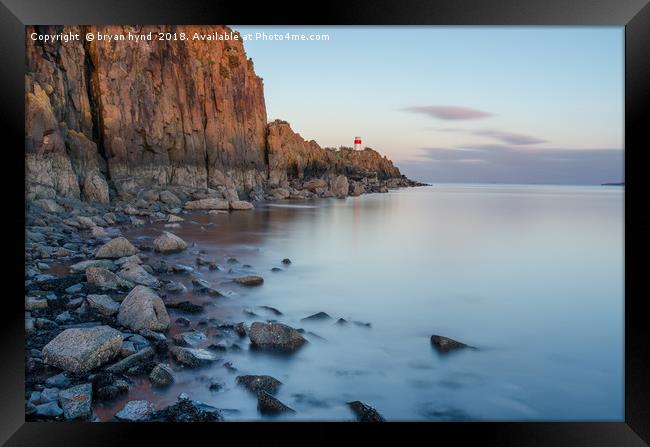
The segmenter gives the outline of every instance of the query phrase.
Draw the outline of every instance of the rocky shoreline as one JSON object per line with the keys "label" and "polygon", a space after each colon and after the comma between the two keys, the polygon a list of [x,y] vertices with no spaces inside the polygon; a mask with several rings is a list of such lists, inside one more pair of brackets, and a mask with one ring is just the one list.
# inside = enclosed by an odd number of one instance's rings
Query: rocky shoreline
{"label": "rocky shoreline", "polygon": [[[99,420],[92,410],[96,404],[110,402],[127,394],[135,379],[147,377],[156,388],[173,384],[176,368],[198,368],[220,361],[220,354],[229,349],[241,349],[242,340],[248,338],[251,349],[288,354],[307,343],[304,331],[287,326],[276,319],[255,322],[249,326],[240,321],[221,321],[196,318],[202,311],[201,306],[182,299],[187,287],[174,279],[175,275],[190,275],[193,292],[218,300],[224,293],[196,274],[200,270],[225,270],[216,259],[206,259],[195,242],[182,240],[172,232],[192,213],[250,212],[258,202],[244,201],[227,189],[186,191],[178,187],[162,190],[142,190],[133,201],[91,202],[65,197],[27,201],[25,254],[26,420]],[[114,421],[224,421],[224,411],[181,394],[173,405],[158,409],[150,401],[131,400],[112,417]],[[336,176],[282,185],[289,194],[279,193],[277,188],[262,192],[258,200],[285,200],[321,197],[345,197],[355,185],[345,177]],[[235,382],[256,395],[260,415],[270,415],[295,411],[273,396],[281,383],[272,376],[236,376]],[[121,233],[134,227],[163,222],[165,230],[151,241],[139,243],[124,237]],[[233,282],[245,287],[260,287],[265,280],[255,272],[231,270]],[[355,401],[350,407],[359,420],[384,420],[375,409]],[[371,191],[415,184],[401,179],[360,182]],[[182,251],[196,253],[196,266],[165,262],[165,255]],[[182,333],[169,334],[171,325],[186,328]],[[172,321],[169,308],[182,314]],[[319,319],[327,314],[319,313],[305,319]],[[226,259],[224,265],[236,263],[236,259]],[[280,319],[282,312],[268,308]],[[281,263],[287,266],[292,261],[284,258]]]}

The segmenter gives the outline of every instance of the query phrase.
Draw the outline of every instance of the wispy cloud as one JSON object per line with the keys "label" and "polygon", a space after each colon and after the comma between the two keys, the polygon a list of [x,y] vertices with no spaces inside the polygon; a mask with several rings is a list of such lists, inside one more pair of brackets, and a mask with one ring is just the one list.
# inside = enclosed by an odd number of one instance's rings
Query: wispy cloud
{"label": "wispy cloud", "polygon": [[479,130],[477,131],[473,131],[473,134],[483,136],[491,137],[508,144],[517,145],[528,145],[544,143],[547,141],[529,135],[517,133],[497,131],[498,130]]}
{"label": "wispy cloud", "polygon": [[622,149],[580,149],[523,147],[514,145],[465,145],[455,148],[423,148],[418,161],[406,161],[398,164],[405,174],[425,181],[440,182],[487,182],[532,183],[586,184],[596,184],[612,181],[622,181],[624,177],[623,159],[624,153]]}
{"label": "wispy cloud", "polygon": [[455,106],[436,105],[432,106],[416,106],[406,107],[401,110],[422,114],[443,120],[467,120],[476,119],[494,116],[494,114],[492,113],[470,108]]}

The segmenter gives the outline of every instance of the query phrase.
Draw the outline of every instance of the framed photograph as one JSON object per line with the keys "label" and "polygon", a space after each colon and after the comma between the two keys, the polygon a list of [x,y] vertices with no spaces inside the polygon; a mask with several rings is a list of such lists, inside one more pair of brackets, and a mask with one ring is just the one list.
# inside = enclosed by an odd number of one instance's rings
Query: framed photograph
{"label": "framed photograph", "polygon": [[650,427],[647,313],[642,310],[649,219],[644,191],[647,114],[650,6],[641,0],[557,2],[435,1],[327,3],[305,14],[305,5],[214,2],[4,1],[1,9],[3,114],[6,130],[8,248],[2,356],[3,362],[1,440],[8,445],[112,445],[141,437],[195,442],[227,434],[246,441],[282,439],[295,430],[336,443],[349,434],[376,435],[402,429],[413,435],[511,446],[648,446]]}

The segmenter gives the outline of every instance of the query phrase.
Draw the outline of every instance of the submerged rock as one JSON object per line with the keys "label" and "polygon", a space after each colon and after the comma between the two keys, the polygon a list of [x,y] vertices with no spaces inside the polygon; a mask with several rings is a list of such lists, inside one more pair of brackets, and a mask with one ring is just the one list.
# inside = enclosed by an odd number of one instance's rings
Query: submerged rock
{"label": "submerged rock", "polygon": [[353,402],[348,402],[348,404],[357,417],[358,421],[363,422],[386,422],[383,416],[377,412],[377,410],[365,404],[360,401],[351,401]]}
{"label": "submerged rock", "polygon": [[258,410],[263,414],[277,414],[289,412],[291,413],[295,413],[295,410],[287,406],[276,398],[264,390],[257,391],[258,405]]}
{"label": "submerged rock", "polygon": [[301,319],[301,321],[323,321],[330,320],[333,318],[324,312],[319,312],[317,313]]}
{"label": "submerged rock", "polygon": [[119,323],[135,331],[138,331],[145,328],[154,331],[158,331],[165,330],[169,327],[170,319],[162,299],[146,286],[139,285],[134,288],[121,303],[117,319]]}
{"label": "submerged rock", "polygon": [[258,286],[263,284],[264,280],[262,277],[253,275],[249,275],[249,276],[240,277],[235,279],[234,281],[240,284],[247,286]]}
{"label": "submerged rock", "polygon": [[123,339],[122,333],[108,326],[98,326],[91,328],[73,328],[65,330],[47,344],[42,350],[45,363],[73,373],[86,373],[114,358],[119,354]]}
{"label": "submerged rock", "polygon": [[99,248],[95,254],[95,258],[99,259],[104,258],[118,259],[126,256],[130,256],[138,253],[138,249],[134,246],[124,237],[118,237],[108,242]]}
{"label": "submerged rock", "polygon": [[265,391],[271,394],[275,394],[282,383],[278,380],[271,376],[265,375],[245,375],[236,377],[236,382],[253,392]]}
{"label": "submerged rock", "polygon": [[308,341],[295,329],[281,323],[270,323],[254,322],[250,327],[249,336],[252,346],[258,349],[283,351],[288,352],[294,351]]}
{"label": "submerged rock", "polygon": [[465,348],[476,349],[463,343],[443,336],[437,335],[431,335],[431,343],[436,350],[441,353],[445,353],[459,349]]}
{"label": "submerged rock", "polygon": [[188,244],[179,237],[172,233],[164,230],[163,234],[156,238],[153,243],[155,250],[164,254],[171,253],[179,252],[185,250]]}

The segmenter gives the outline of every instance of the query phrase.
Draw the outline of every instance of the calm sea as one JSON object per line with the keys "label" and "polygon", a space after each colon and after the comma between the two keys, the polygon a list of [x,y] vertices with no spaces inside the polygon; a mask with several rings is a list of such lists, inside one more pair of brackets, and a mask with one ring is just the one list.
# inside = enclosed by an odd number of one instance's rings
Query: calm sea
{"label": "calm sea", "polygon": [[[222,362],[199,370],[178,369],[176,384],[163,391],[151,389],[146,380],[139,381],[127,397],[104,411],[108,417],[128,399],[147,398],[159,407],[174,402],[180,391],[216,407],[237,410],[226,413],[226,419],[259,420],[255,396],[234,384],[237,374],[269,374],[284,382],[276,397],[297,411],[283,420],[353,420],[345,401],[360,400],[372,406],[390,420],[623,420],[623,358],[624,338],[623,188],[599,186],[438,185],[349,198],[262,205],[252,212],[189,216],[175,233],[197,247],[165,259],[193,264],[198,248],[225,267],[220,273],[202,268],[196,273],[230,295],[219,299],[189,293],[176,299],[206,304],[204,314],[190,317],[194,325],[201,319],[254,322],[272,319],[306,330],[309,344],[290,357],[251,352],[246,339],[237,342],[243,350],[224,352]],[[479,348],[440,356],[430,345],[431,334],[445,335]],[[230,282],[232,276],[254,271],[266,278],[262,287],[246,289]],[[163,225],[155,225],[126,234],[131,238],[156,236]],[[331,321],[307,323],[299,319],[322,310],[335,318]],[[273,306],[284,314],[276,317],[258,306]],[[211,381],[223,384],[221,391],[209,391]],[[190,276],[174,277],[191,288]],[[340,317],[352,323],[346,326],[333,324]],[[225,262],[231,256],[240,260],[234,267]],[[287,257],[293,261],[287,268],[280,261]],[[172,320],[182,315],[171,309]],[[222,366],[229,361],[236,372]],[[271,267],[281,267],[285,271],[271,272]],[[371,323],[369,328],[351,322]],[[173,326],[172,333],[187,330]]]}

